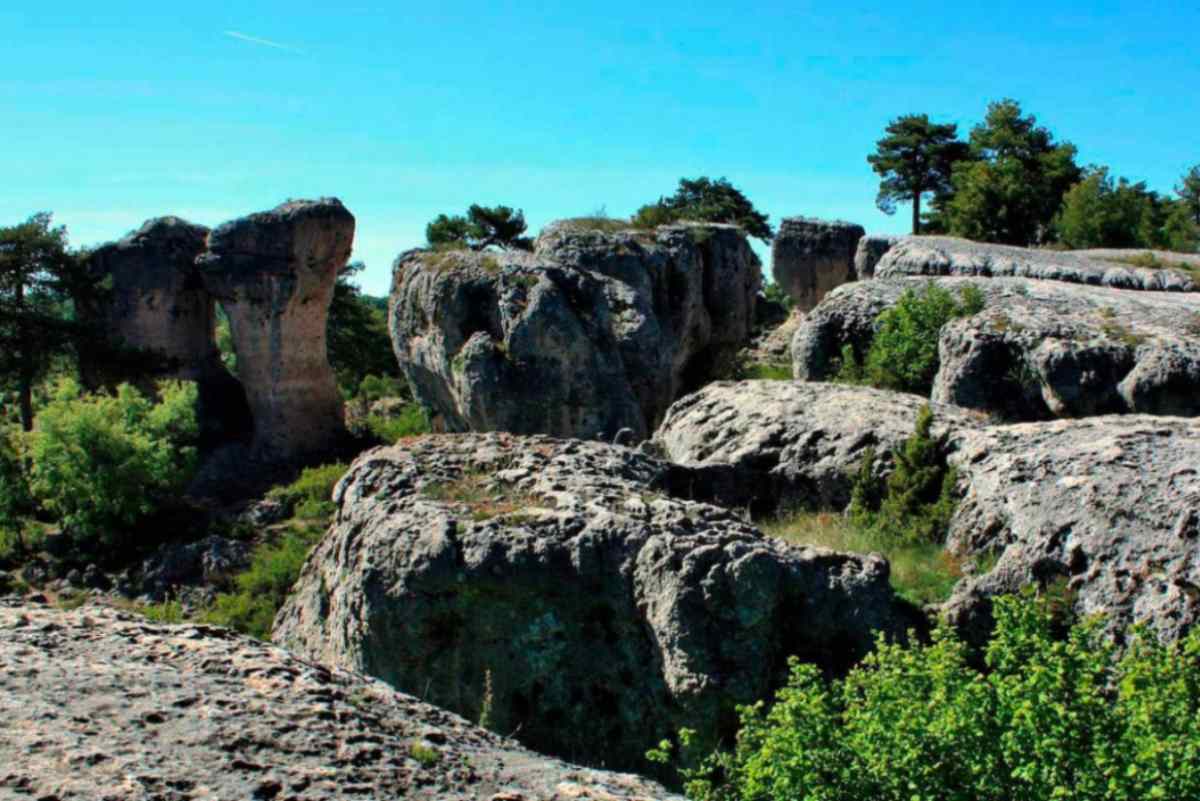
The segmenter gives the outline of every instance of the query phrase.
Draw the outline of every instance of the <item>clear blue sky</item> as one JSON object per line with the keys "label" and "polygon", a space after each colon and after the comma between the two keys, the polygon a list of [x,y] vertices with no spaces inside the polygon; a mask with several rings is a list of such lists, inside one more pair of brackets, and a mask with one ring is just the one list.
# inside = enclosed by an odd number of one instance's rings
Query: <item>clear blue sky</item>
{"label": "clear blue sky", "polygon": [[873,207],[877,181],[864,160],[890,117],[920,111],[969,129],[992,99],[1013,96],[1061,137],[1079,146],[1081,163],[1101,163],[1164,192],[1200,157],[1200,2],[992,2],[984,4],[816,2],[684,3],[476,2],[368,5],[271,1],[193,4],[16,0],[0,8],[0,225],[15,222],[38,210],[53,210],[79,246],[117,238],[152,216],[173,213],[210,225],[296,197],[337,195],[359,219],[355,256],[367,262],[366,290],[384,293],[395,253],[422,242],[425,222],[438,213],[460,211],[473,201],[523,207],[534,231],[551,219],[605,210],[618,216],[673,190],[679,176],[726,176],[774,220],[797,214],[847,218],[884,233],[905,230],[905,208],[889,219]]}

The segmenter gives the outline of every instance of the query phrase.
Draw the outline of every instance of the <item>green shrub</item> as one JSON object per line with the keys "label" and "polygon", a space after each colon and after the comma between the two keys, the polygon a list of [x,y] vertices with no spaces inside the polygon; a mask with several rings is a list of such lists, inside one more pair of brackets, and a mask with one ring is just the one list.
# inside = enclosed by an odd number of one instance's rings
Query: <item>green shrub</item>
{"label": "green shrub", "polygon": [[33,501],[24,462],[22,435],[16,427],[0,425],[0,559],[4,558],[4,541],[19,543],[23,519],[33,511]]}
{"label": "green shrub", "polygon": [[276,542],[262,544],[255,549],[249,569],[235,578],[235,591],[217,595],[212,607],[203,614],[204,622],[231,627],[240,632],[265,640],[269,639],[274,618],[290,592],[311,547],[320,538],[320,528],[311,527],[289,532]]}
{"label": "green shrub", "polygon": [[304,469],[299,478],[289,485],[272,489],[268,495],[292,508],[294,515],[302,519],[311,519],[327,517],[333,514],[336,508],[332,500],[333,489],[348,470],[348,466],[342,463],[334,463],[317,467]]}
{"label": "green shrub", "polygon": [[358,388],[358,397],[370,402],[376,401],[384,398],[399,397],[406,397],[408,389],[403,379],[391,376],[381,376],[372,374],[364,377]]}
{"label": "green shrub", "polygon": [[[709,755],[683,773],[689,797],[700,799],[871,801],[1009,801],[1013,799],[1112,800],[1200,798],[1200,628],[1178,644],[1162,644],[1148,632],[1134,630],[1122,657],[1102,634],[1096,619],[1074,625],[1064,639],[1056,636],[1050,611],[1031,599],[1001,598],[995,602],[996,630],[986,652],[984,670],[972,666],[968,648],[943,624],[929,643],[904,646],[880,642],[876,651],[841,680],[826,681],[815,666],[792,662],[790,679],[769,708],[763,703],[740,708],[741,728],[733,751]],[[672,749],[668,742],[650,756],[664,762]]]}
{"label": "green shrub", "polygon": [[431,432],[431,427],[427,412],[418,404],[412,404],[405,407],[400,415],[388,417],[373,414],[367,418],[367,426],[370,432],[381,441],[387,443],[394,443],[403,437],[414,436]]}
{"label": "green shrub", "polygon": [[876,321],[876,331],[861,369],[851,348],[843,348],[840,378],[856,383],[861,381],[876,387],[928,395],[938,368],[938,344],[940,328],[951,320],[976,314],[984,308],[984,299],[979,289],[973,286],[964,286],[957,300],[951,292],[931,282],[921,291],[905,290],[895,305],[881,313]]}
{"label": "green shrub", "polygon": [[73,381],[60,382],[55,398],[38,414],[36,428],[30,435],[30,489],[38,504],[57,516],[59,523],[79,541],[118,545],[128,537],[128,529],[184,488],[195,468],[198,426],[195,408],[197,393],[195,383],[167,382],[161,388],[161,401],[154,403],[129,384],[120,385],[115,395],[84,395]]}

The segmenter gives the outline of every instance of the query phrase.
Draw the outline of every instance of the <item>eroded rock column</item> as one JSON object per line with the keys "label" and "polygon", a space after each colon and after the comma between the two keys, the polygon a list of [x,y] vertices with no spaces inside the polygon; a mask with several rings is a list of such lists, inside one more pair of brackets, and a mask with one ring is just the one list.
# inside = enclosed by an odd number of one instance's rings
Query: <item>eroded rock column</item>
{"label": "eroded rock column", "polygon": [[772,247],[772,272],[775,282],[790,295],[803,312],[815,307],[826,294],[838,286],[858,279],[855,267],[855,256],[859,241],[866,233],[861,226],[845,222],[796,217],[783,219]]}
{"label": "eroded rock column", "polygon": [[206,288],[222,305],[229,318],[238,361],[238,373],[247,394],[254,423],[254,453],[260,458],[287,460],[326,450],[344,434],[342,403],[326,353],[326,322],[338,271],[350,257],[356,219],[336,198],[311,201],[290,201],[272,210],[225,223],[210,233],[207,251],[197,260]]}

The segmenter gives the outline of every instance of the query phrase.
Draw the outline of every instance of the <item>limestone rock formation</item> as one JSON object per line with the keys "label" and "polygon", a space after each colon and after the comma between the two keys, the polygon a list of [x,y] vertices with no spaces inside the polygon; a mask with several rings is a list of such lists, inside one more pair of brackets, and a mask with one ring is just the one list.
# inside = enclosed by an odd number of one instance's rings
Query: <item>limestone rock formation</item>
{"label": "limestone rock formation", "polygon": [[898,242],[904,240],[902,236],[867,234],[859,240],[855,254],[854,261],[855,272],[858,280],[865,280],[873,278],[876,266],[886,252]]}
{"label": "limestone rock formation", "polygon": [[[717,382],[675,403],[653,439],[669,460],[691,468],[729,465],[743,486],[753,487],[752,508],[761,513],[794,507],[842,510],[849,504],[853,480],[867,448],[875,449],[880,472],[887,472],[892,451],[912,433],[923,399],[913,395],[846,385],[781,381]],[[960,409],[934,404],[935,432],[980,424],[978,417]]]}
{"label": "limestone rock formation", "polygon": [[1124,289],[1171,291],[1197,291],[1196,283],[1181,271],[1172,269],[1145,269],[1070,252],[1030,249],[994,244],[987,244],[943,236],[914,236],[904,238],[885,253],[875,268],[875,277],[892,277],[917,275],[940,276],[1019,277],[1098,285]]}
{"label": "limestone rock formation", "polygon": [[207,290],[220,301],[228,316],[238,360],[238,374],[246,391],[254,421],[254,452],[262,458],[286,460],[327,449],[343,435],[342,403],[326,353],[326,322],[337,273],[349,258],[355,225],[355,219],[338,200],[290,201],[272,210],[225,223],[210,233],[207,251],[197,259]]}
{"label": "limestone rock formation", "polygon": [[546,758],[370,678],[301,661],[283,650],[207,625],[159,625],[103,607],[88,606],[69,612],[0,598],[0,797],[33,799],[158,801],[190,799],[293,799],[303,801],[347,798],[512,801],[516,799],[639,801],[671,798],[661,787],[637,777],[582,768]]}
{"label": "limestone rock formation", "polygon": [[1099,248],[1072,251],[1072,253],[1089,258],[1126,263],[1130,260],[1145,259],[1149,257],[1161,263],[1193,272],[1200,268],[1200,254],[1194,253],[1181,253],[1169,251],[1141,249],[1125,249]]}
{"label": "limestone rock formation", "polygon": [[1200,619],[1200,420],[1129,415],[969,429],[956,432],[951,464],[957,465],[965,495],[954,516],[948,546],[962,554],[993,553],[999,558],[990,572],[961,581],[947,607],[953,621],[979,641],[990,626],[990,598],[1034,584],[1066,583],[1058,589],[1080,614],[1105,613],[1112,628],[1146,620],[1164,637],[1179,637]]}
{"label": "limestone rock formation", "polygon": [[843,346],[850,345],[860,357],[868,349],[878,314],[895,303],[906,288],[920,289],[929,279],[955,293],[968,284],[978,287],[985,297],[985,309],[975,316],[950,322],[941,331],[939,346],[940,367],[931,396],[937,402],[1000,414],[1011,419],[1037,419],[1128,412],[1193,416],[1200,413],[1200,293],[1134,292],[1060,282],[1007,278],[909,278],[861,282],[838,289],[802,321],[791,344],[795,377],[821,381],[836,372]]}
{"label": "limestone rock formation", "polygon": [[395,263],[389,322],[395,353],[418,397],[447,431],[505,431],[608,439],[628,427],[639,440],[648,436],[674,398],[702,383],[748,341],[754,322],[755,300],[761,280],[760,265],[739,228],[721,225],[676,225],[649,232],[603,232],[561,223],[549,227],[538,239],[533,254],[411,251]]}
{"label": "limestone rock formation", "polygon": [[831,221],[801,217],[782,219],[772,246],[772,273],[774,281],[791,296],[800,310],[806,311],[815,307],[827,293],[838,286],[859,279],[855,269],[855,256],[859,241],[865,233],[861,226],[841,221]]}
{"label": "limestone rock formation", "polygon": [[362,454],[336,489],[337,522],[308,558],[290,599],[276,618],[273,639],[310,659],[370,674],[470,718],[485,715],[532,748],[625,769],[646,769],[645,750],[686,724],[708,737],[731,737],[736,723],[732,705],[763,698],[783,680],[787,657],[794,654],[834,671],[844,669],[868,651],[877,632],[899,637],[914,622],[888,586],[888,563],[878,556],[848,555],[769,540],[735,514],[718,507],[668,496],[672,467],[626,448],[594,442],[493,434],[435,435]]}

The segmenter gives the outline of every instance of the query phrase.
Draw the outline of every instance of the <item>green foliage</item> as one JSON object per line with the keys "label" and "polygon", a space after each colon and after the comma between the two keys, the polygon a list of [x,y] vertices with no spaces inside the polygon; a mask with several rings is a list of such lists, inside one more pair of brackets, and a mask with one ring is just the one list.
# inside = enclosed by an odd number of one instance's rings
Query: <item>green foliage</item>
{"label": "green foliage", "polygon": [[860,367],[852,349],[843,348],[840,380],[867,383],[877,387],[928,395],[938,368],[938,341],[940,329],[951,320],[976,314],[984,308],[983,294],[974,286],[964,286],[957,300],[950,291],[930,282],[919,292],[907,288],[894,306],[879,314],[876,323],[876,330],[864,364]]}
{"label": "green foliage", "polygon": [[896,202],[910,202],[912,206],[912,234],[920,233],[921,199],[927,192],[943,198],[950,192],[952,171],[955,164],[971,155],[967,144],[958,139],[956,124],[933,124],[925,114],[908,114],[895,119],[887,126],[884,137],[877,142],[876,152],[866,158],[881,179],[876,205],[887,214],[894,214]]}
{"label": "green foliage", "polygon": [[398,364],[392,347],[387,325],[386,303],[381,305],[377,299],[363,295],[352,279],[364,269],[362,262],[354,262],[347,265],[339,274],[332,297],[327,325],[327,354],[342,393],[349,397],[360,388],[367,376],[378,376],[382,380],[395,380],[399,373]]}
{"label": "green foliage", "polygon": [[215,339],[221,361],[227,370],[235,376],[237,373],[237,356],[235,351],[229,319],[223,308],[218,306],[216,313],[215,334]]}
{"label": "green foliage", "polygon": [[[871,801],[1010,801],[1014,799],[1059,799],[1063,801],[1121,801],[1200,798],[1200,629],[1176,644],[1161,644],[1149,633],[1135,629],[1120,656],[1094,620],[1074,625],[1064,638],[1057,636],[1053,615],[1042,603],[1009,597],[995,600],[996,630],[986,650],[984,671],[973,667],[967,646],[945,624],[936,630],[930,643],[904,646],[880,641],[876,650],[842,680],[826,681],[815,666],[792,662],[790,679],[769,708],[764,702],[740,708],[741,728],[734,750],[709,756],[683,772],[688,795],[697,799]],[[670,742],[654,753],[661,759],[670,755]],[[688,733],[680,736],[685,748],[695,739]]]}
{"label": "green foliage", "polygon": [[393,376],[383,376],[371,374],[364,377],[358,385],[357,397],[368,402],[372,402],[386,398],[393,398],[404,397],[408,395],[408,385],[403,379]]}
{"label": "green foliage", "polygon": [[1189,168],[1187,172],[1182,176],[1180,182],[1175,188],[1177,195],[1196,226],[1200,226],[1200,163]]}
{"label": "green foliage", "polygon": [[1172,234],[1166,228],[1175,204],[1148,190],[1144,182],[1134,184],[1123,178],[1114,183],[1106,167],[1093,170],[1065,194],[1061,211],[1054,222],[1059,241],[1071,248],[1109,247],[1114,248],[1149,247],[1169,247]]}
{"label": "green foliage", "polygon": [[413,436],[430,433],[431,427],[427,412],[418,404],[411,404],[406,406],[399,415],[386,417],[379,415],[370,415],[367,419],[367,426],[371,433],[381,441],[387,443],[393,443],[405,437]]}
{"label": "green foliage", "polygon": [[236,577],[234,592],[218,594],[212,607],[202,615],[205,622],[228,627],[263,640],[269,640],[275,615],[286,599],[312,546],[320,537],[321,529],[313,527],[288,532],[278,541],[261,544],[255,549],[249,569]]}
{"label": "green foliage", "polygon": [[950,233],[975,240],[1022,245],[1039,243],[1049,238],[1054,220],[1066,191],[1080,179],[1080,170],[1075,161],[1076,148],[1068,143],[1056,143],[1048,129],[1038,126],[1033,115],[1023,115],[1019,104],[1013,99],[990,103],[985,121],[974,128],[970,136],[971,159],[958,162],[952,171],[953,194],[942,208]]}
{"label": "green foliage", "polygon": [[795,302],[791,295],[776,282],[772,281],[765,285],[763,292],[763,296],[767,301],[780,304],[789,311],[793,309]]}
{"label": "green foliage", "polygon": [[72,380],[61,381],[56,397],[38,414],[37,429],[29,436],[30,491],[39,504],[54,515],[79,542],[123,545],[131,527],[179,493],[190,479],[197,459],[193,444],[199,434],[195,407],[198,390],[193,383],[167,382],[160,386],[161,398],[157,404],[126,383],[113,394],[84,395]]}
{"label": "green foliage", "polygon": [[436,765],[440,762],[441,756],[435,748],[418,741],[410,742],[409,755],[423,766],[428,768]]}
{"label": "green foliage", "polygon": [[8,426],[0,425],[0,537],[6,532],[18,541],[23,519],[33,511],[33,499],[29,486],[24,456],[23,439],[20,432]]}
{"label": "green foliage", "polygon": [[853,487],[849,514],[862,527],[877,533],[882,540],[906,544],[940,545],[944,541],[956,504],[956,471],[946,465],[946,434],[936,438],[932,434],[933,415],[927,404],[919,410],[914,433],[892,454],[896,465],[883,484],[875,475],[873,450],[866,451]]}
{"label": "green foliage", "polygon": [[147,619],[153,622],[172,624],[181,623],[186,620],[182,603],[177,600],[167,600],[160,603],[153,603],[142,606],[139,610]]}
{"label": "green foliage", "polygon": [[317,467],[305,468],[297,479],[289,485],[272,489],[268,496],[280,501],[293,509],[296,516],[302,519],[315,519],[331,516],[336,510],[332,498],[334,488],[347,471],[349,467],[342,463],[333,463]]}
{"label": "green foliage", "polygon": [[748,363],[742,367],[738,380],[765,380],[788,381],[793,379],[791,364]]}
{"label": "green foliage", "polygon": [[465,216],[441,214],[428,224],[426,230],[427,242],[431,248],[466,247],[475,250],[482,250],[490,246],[532,250],[532,240],[524,236],[527,225],[522,211],[506,206],[485,207],[474,203]]}
{"label": "green foliage", "polygon": [[773,231],[768,222],[768,216],[758,211],[742,192],[734,187],[724,178],[714,180],[704,177],[693,179],[681,179],[676,193],[668,197],[662,197],[655,203],[644,206],[632,217],[635,227],[651,228],[683,220],[737,224],[749,235],[769,243],[773,236]]}

